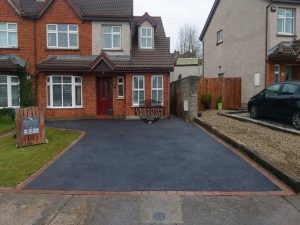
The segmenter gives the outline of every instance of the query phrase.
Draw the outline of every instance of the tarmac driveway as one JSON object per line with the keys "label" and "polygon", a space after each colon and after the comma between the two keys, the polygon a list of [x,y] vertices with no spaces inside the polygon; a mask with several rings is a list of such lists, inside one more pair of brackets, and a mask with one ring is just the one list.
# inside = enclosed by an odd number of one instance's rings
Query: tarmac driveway
{"label": "tarmac driveway", "polygon": [[169,120],[162,120],[152,125],[148,125],[140,121],[108,120],[90,120],[49,122],[47,126],[85,130],[87,134],[80,142],[58,160],[36,179],[25,187],[25,189],[48,190],[93,191],[220,191],[275,191],[280,190],[272,182],[224,146],[215,140],[193,124],[186,123],[178,119],[174,118]]}

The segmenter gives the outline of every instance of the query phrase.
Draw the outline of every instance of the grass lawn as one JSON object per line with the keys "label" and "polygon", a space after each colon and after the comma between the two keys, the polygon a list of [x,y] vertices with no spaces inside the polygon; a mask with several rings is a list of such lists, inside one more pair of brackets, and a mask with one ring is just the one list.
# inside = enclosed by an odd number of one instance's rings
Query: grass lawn
{"label": "grass lawn", "polygon": [[0,137],[0,187],[13,187],[20,183],[39,169],[55,156],[59,153],[81,134],[76,131],[65,131],[57,129],[51,128],[46,128],[46,137],[50,143],[40,145],[32,146],[20,149],[16,148],[16,142],[12,134],[6,136]]}
{"label": "grass lawn", "polygon": [[15,127],[15,123],[14,121],[8,122],[4,122],[0,121],[0,133],[13,128]]}

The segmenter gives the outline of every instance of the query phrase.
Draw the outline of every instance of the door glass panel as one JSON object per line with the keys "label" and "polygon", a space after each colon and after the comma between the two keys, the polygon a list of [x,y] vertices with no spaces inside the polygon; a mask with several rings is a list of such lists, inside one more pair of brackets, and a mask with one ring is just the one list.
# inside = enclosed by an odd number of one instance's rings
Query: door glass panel
{"label": "door glass panel", "polygon": [[286,79],[287,81],[292,80],[293,74],[293,70],[292,66],[286,66]]}

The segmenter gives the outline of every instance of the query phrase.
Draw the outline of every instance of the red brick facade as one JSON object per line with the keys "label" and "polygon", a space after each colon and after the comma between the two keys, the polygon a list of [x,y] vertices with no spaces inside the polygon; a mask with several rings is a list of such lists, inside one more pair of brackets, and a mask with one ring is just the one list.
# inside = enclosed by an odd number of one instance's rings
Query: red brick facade
{"label": "red brick facade", "polygon": [[[44,73],[37,71],[36,66],[50,55],[92,55],[92,21],[81,20],[70,5],[66,0],[55,0],[39,19],[25,19],[17,14],[15,10],[8,4],[6,0],[0,0],[1,9],[0,10],[0,22],[13,22],[17,23],[18,29],[18,49],[0,49],[0,54],[15,54],[27,62],[27,70],[32,76],[36,76],[37,80],[37,103],[39,107],[45,108],[46,118],[84,118],[97,117],[96,76],[110,76],[112,79],[112,92],[113,118],[127,118],[135,116],[135,109],[132,105],[132,76],[135,74],[123,74],[125,80],[124,91],[125,95],[124,99],[117,99],[118,84],[117,75],[97,73],[68,73],[68,75],[82,76],[82,92],[83,108],[72,108],[52,109],[47,107],[46,76],[51,75],[64,75],[64,72]],[[51,24],[77,24],[79,36],[79,50],[57,50],[47,49],[47,40],[46,25]],[[169,73],[163,74],[164,80],[164,106],[166,109],[165,116],[169,116]],[[156,73],[138,73],[145,76],[145,100],[151,99],[151,76]]]}
{"label": "red brick facade", "polygon": [[17,23],[18,33],[18,48],[8,48],[6,49],[0,48],[0,54],[16,54],[24,60],[27,61],[27,70],[32,74],[34,73],[36,64],[35,59],[34,33],[34,25],[33,20],[25,19],[19,16],[13,8],[8,4],[6,0],[0,0],[0,22],[8,22]]}
{"label": "red brick facade", "polygon": [[[46,76],[54,74],[40,74],[38,78],[38,100],[39,106],[45,109],[46,118],[50,119],[55,118],[92,118],[97,117],[97,103],[96,86],[96,82],[97,74],[82,74],[82,79],[83,107],[78,109],[55,109],[47,108],[46,83]],[[151,79],[152,75],[158,75],[156,74],[127,74],[123,75],[125,79],[124,92],[125,95],[123,99],[118,98],[118,86],[117,75],[112,75],[112,92],[113,118],[132,118],[136,117],[135,112],[135,108],[132,103],[132,77],[135,75],[143,75],[145,80],[145,99],[150,101],[151,97]],[[165,112],[164,116],[169,116],[169,75],[164,73],[164,84],[163,88],[164,94],[164,102]]]}
{"label": "red brick facade", "polygon": [[292,65],[292,80],[300,80],[300,65],[298,66],[293,62],[282,60],[283,61],[269,62],[268,61],[267,68],[267,73],[266,82],[266,86],[268,86],[274,83],[275,82],[275,78],[274,69],[276,64],[279,65],[280,65],[280,81],[285,81],[286,79],[286,69],[287,65]]}

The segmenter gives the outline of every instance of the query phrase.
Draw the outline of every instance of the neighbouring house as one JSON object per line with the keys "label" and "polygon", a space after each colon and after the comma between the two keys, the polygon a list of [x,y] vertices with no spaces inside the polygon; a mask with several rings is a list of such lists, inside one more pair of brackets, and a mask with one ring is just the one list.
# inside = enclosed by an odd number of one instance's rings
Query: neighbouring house
{"label": "neighbouring house", "polygon": [[154,105],[163,105],[165,109],[164,115],[169,116],[169,95],[170,73],[173,69],[173,64],[170,52],[170,39],[166,36],[162,22],[161,17],[154,17],[146,13],[142,16],[133,16],[133,0],[0,0],[0,107],[19,107],[18,84],[18,72],[25,69],[32,76],[36,78],[37,105],[45,109],[46,118],[93,118],[97,117],[136,118],[135,108],[143,107],[146,101],[151,100]]}
{"label": "neighbouring house", "polygon": [[171,74],[170,78],[171,82],[175,81],[179,79],[185,78],[189,76],[202,76],[202,60],[197,58],[176,58],[174,64],[174,70]]}
{"label": "neighbouring house", "polygon": [[203,72],[205,77],[242,77],[242,103],[247,103],[250,97],[257,93],[267,86],[275,82],[287,80],[300,80],[300,58],[299,54],[300,44],[298,36],[300,33],[300,0],[216,0],[209,15],[208,19],[201,34],[200,39],[203,43]]}

